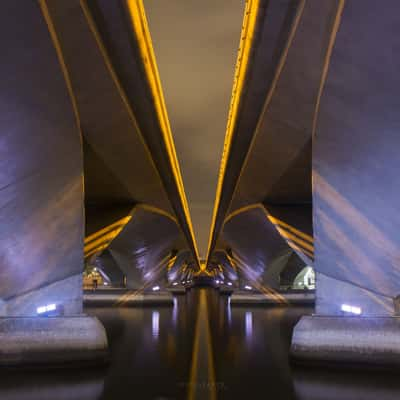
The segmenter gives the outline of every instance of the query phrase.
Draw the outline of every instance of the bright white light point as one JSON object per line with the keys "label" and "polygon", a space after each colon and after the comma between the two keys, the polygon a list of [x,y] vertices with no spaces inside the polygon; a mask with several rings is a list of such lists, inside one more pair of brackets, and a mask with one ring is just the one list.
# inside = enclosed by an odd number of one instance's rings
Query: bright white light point
{"label": "bright white light point", "polygon": [[179,282],[173,282],[173,286],[176,286],[178,283]]}
{"label": "bright white light point", "polygon": [[252,287],[247,285],[243,287],[247,290],[252,290]]}
{"label": "bright white light point", "polygon": [[154,291],[156,291],[160,290],[160,287],[159,286],[155,286],[151,289]]}
{"label": "bright white light point", "polygon": [[221,282],[218,280],[214,281],[218,284]]}
{"label": "bright white light point", "polygon": [[226,283],[230,286],[232,286],[232,282],[230,282]]}
{"label": "bright white light point", "polygon": [[42,306],[37,308],[37,314],[41,314],[49,311],[53,311],[56,310],[56,304],[48,304],[50,305]]}
{"label": "bright white light point", "polygon": [[354,314],[359,315],[363,312],[362,311],[360,307],[353,306],[345,304],[342,304],[341,309],[342,311]]}

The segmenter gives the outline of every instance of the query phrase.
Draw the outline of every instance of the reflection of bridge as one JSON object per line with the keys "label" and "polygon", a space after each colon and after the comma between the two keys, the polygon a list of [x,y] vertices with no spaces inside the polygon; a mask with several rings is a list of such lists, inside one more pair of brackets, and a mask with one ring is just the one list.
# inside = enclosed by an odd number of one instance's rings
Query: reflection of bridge
{"label": "reflection of bridge", "polygon": [[[183,292],[198,276],[213,280],[234,301],[307,302],[315,298],[316,316],[302,318],[294,330],[292,355],[305,359],[399,364],[400,338],[398,333],[399,255],[397,233],[400,222],[397,182],[399,133],[398,4],[393,0],[386,0],[384,9],[374,0],[272,2],[247,0],[208,246],[197,248],[195,234],[209,204],[205,200],[193,207],[193,227],[174,143],[188,132],[172,135],[142,1],[55,1],[19,2],[5,0],[1,17],[2,37],[7,37],[2,68],[2,158],[0,266],[0,311],[5,323],[0,332],[8,346],[18,334],[31,362],[102,358],[108,346],[103,328],[96,319],[82,316],[82,266],[100,268],[110,286],[126,287],[103,295],[118,305],[127,293],[140,294],[140,302],[164,298],[172,304],[172,292]],[[285,291],[307,265],[316,271],[316,295]],[[48,361],[25,332],[39,331],[50,355]],[[16,344],[0,364],[22,363],[21,350]],[[37,313],[60,318],[43,319]],[[212,153],[213,137],[206,144]]]}

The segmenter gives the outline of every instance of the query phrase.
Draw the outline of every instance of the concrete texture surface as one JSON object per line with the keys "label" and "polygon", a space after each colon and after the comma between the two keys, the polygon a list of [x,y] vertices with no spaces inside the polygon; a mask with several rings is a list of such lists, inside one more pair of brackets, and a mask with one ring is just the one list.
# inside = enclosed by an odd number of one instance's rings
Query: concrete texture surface
{"label": "concrete texture surface", "polygon": [[0,366],[7,367],[35,364],[67,364],[75,362],[97,362],[104,361],[107,355],[107,338],[104,328],[97,318],[84,316],[76,317],[32,317],[0,318]]}
{"label": "concrete texture surface", "polygon": [[348,317],[310,316],[303,316],[294,329],[291,351],[293,357],[305,361],[359,364],[400,366],[400,317],[362,317],[354,316]]}
{"label": "concrete texture surface", "polygon": [[233,305],[251,306],[258,305],[279,305],[279,304],[287,306],[289,304],[296,305],[311,305],[315,303],[315,293],[311,292],[290,292],[286,293],[282,292],[276,292],[276,294],[271,294],[255,293],[240,291],[235,291],[230,298],[230,304]]}
{"label": "concrete texture surface", "polygon": [[21,3],[7,0],[2,3],[0,19],[0,35],[6,39],[4,59],[0,66],[0,70],[3,82],[1,90],[2,99],[0,125],[0,234],[0,298],[7,301],[81,273],[83,268],[83,244],[84,226],[83,203],[83,169],[80,131],[54,44],[39,6],[36,2]]}
{"label": "concrete texture surface", "polygon": [[99,291],[92,292],[86,291],[83,297],[84,306],[108,306],[112,305],[117,306],[144,306],[148,305],[151,306],[159,305],[174,306],[173,297],[172,293],[168,291],[152,292],[133,292],[125,290],[97,290]]}
{"label": "concrete texture surface", "polygon": [[400,56],[398,49],[400,45],[398,2],[394,0],[386,1],[384,7],[372,0],[366,1],[346,1],[329,64],[329,70],[321,99],[313,147],[313,214],[314,225],[316,270],[332,278],[346,282],[373,292],[379,295],[394,298],[400,293],[400,238],[398,234],[400,224],[400,193],[397,183],[400,164],[397,149],[400,144],[399,92],[400,82],[398,71]]}

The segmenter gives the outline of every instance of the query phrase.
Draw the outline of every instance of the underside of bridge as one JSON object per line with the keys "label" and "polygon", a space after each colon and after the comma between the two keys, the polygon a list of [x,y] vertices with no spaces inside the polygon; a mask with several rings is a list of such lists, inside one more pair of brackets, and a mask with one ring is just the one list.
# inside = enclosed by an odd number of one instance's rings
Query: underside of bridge
{"label": "underside of bridge", "polygon": [[[133,0],[3,0],[0,26],[3,50],[1,95],[0,274],[0,366],[107,359],[107,334],[98,319],[83,313],[83,304],[174,304],[174,297],[197,285],[211,286],[229,297],[229,304],[292,305],[316,303],[313,316],[303,316],[294,328],[290,353],[295,360],[400,366],[400,240],[397,233],[400,226],[398,177],[400,134],[399,100],[400,32],[398,0],[350,0],[289,0],[205,1],[202,6],[177,1],[165,2]],[[204,312],[206,301],[200,295],[195,348],[209,334],[211,313]],[[199,398],[192,386],[190,398]]]}

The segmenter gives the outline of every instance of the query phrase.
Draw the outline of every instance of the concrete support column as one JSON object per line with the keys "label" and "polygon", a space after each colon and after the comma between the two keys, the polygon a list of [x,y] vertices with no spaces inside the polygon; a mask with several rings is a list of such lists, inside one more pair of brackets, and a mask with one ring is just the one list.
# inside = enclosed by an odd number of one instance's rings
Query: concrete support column
{"label": "concrete support column", "polygon": [[399,57],[400,35],[399,3],[394,0],[386,1],[384,9],[374,0],[342,2],[343,7],[333,47],[326,79],[322,81],[323,88],[313,146],[313,207],[315,254],[314,266],[317,272],[316,314],[311,317],[303,317],[296,327],[293,335],[292,352],[295,357],[312,361],[321,361],[400,365],[400,323],[396,299],[400,291],[400,216],[399,212],[400,196],[398,181],[400,162],[398,151],[400,144],[400,98]]}
{"label": "concrete support column", "polygon": [[7,0],[1,3],[0,28],[1,37],[8,39],[0,69],[2,78],[0,133],[0,365],[17,365],[25,363],[53,363],[79,361],[92,361],[105,356],[107,341],[104,329],[98,320],[82,315],[83,230],[84,225],[82,163],[82,150],[78,125],[62,69],[62,61],[57,53],[55,39],[38,2],[18,2]]}

